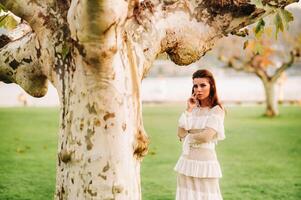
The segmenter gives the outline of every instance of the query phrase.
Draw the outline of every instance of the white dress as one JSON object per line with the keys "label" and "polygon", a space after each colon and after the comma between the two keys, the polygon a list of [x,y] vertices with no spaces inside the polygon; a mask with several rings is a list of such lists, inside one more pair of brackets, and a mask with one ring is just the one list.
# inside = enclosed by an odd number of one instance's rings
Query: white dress
{"label": "white dress", "polygon": [[176,200],[222,200],[219,184],[219,180],[222,176],[220,165],[217,159],[215,148],[217,141],[225,139],[224,130],[224,110],[217,105],[210,109],[209,107],[202,108],[198,107],[193,109],[191,113],[185,111],[181,116],[179,120],[179,127],[183,128],[186,130],[210,128],[215,130],[216,134],[213,140],[207,143],[198,143],[188,134],[185,138],[183,144],[183,151],[174,169],[178,173],[177,180]]}

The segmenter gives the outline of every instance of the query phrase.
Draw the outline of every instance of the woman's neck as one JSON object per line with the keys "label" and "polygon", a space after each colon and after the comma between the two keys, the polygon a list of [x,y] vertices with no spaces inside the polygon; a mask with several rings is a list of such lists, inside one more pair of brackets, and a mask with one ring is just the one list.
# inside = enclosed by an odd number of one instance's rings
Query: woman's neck
{"label": "woman's neck", "polygon": [[206,99],[199,101],[200,103],[200,107],[210,107],[210,104],[208,96]]}

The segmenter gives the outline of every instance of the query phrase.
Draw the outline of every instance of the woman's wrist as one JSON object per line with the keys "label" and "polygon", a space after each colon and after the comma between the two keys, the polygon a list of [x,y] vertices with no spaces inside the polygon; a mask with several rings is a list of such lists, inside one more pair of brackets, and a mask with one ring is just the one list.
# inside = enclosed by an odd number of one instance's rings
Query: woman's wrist
{"label": "woman's wrist", "polygon": [[186,111],[190,113],[192,112],[193,108],[187,108]]}
{"label": "woman's wrist", "polygon": [[189,134],[187,133],[183,134],[185,135],[178,135],[179,140],[181,141]]}

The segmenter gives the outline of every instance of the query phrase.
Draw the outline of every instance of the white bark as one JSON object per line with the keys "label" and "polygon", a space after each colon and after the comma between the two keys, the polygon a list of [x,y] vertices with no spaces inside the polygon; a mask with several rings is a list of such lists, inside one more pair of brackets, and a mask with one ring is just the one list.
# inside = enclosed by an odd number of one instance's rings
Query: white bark
{"label": "white bark", "polygon": [[41,97],[45,95],[48,89],[47,78],[42,72],[41,66],[39,62],[37,45],[36,36],[34,33],[30,32],[23,37],[9,43],[0,49],[0,57],[5,59],[0,59],[0,79],[7,83],[15,83],[21,86],[26,92],[35,97]]}
{"label": "white bark", "polygon": [[120,41],[123,38],[117,38],[119,44],[124,43],[121,47],[123,51],[118,52],[106,63],[99,63],[101,66],[93,65],[89,65],[77,50],[72,56],[76,65],[75,71],[69,73],[64,75],[64,84],[62,88],[61,102],[64,107],[61,112],[61,123],[59,138],[56,199],[141,199],[140,186],[140,160],[146,150],[147,144],[141,118],[140,83],[136,69],[135,58],[130,59],[132,55],[131,48],[131,44]]}
{"label": "white bark", "polygon": [[244,2],[229,7],[218,1],[168,1],[151,0],[139,1],[123,1],[119,0],[94,2],[85,0],[81,1],[77,0],[69,1],[58,0],[53,3],[49,1],[43,4],[28,0],[23,2],[36,5],[31,12],[27,12],[30,8],[21,1],[13,1],[23,6],[16,7],[11,5],[9,0],[0,0],[13,11],[18,12],[28,20],[36,35],[36,40],[40,50],[39,62],[42,69],[42,73],[50,79],[58,91],[61,107],[60,128],[58,146],[57,179],[55,199],[109,199],[136,200],[141,199],[140,174],[140,162],[147,151],[148,140],[143,125],[140,94],[141,81],[147,74],[154,60],[159,52],[167,52],[172,60],[179,65],[186,65],[197,60],[209,50],[217,39],[234,29],[238,29],[254,21],[264,12]]}
{"label": "white bark", "polygon": [[47,9],[54,6],[55,0],[31,1],[33,0],[0,0],[0,3],[6,7],[9,10],[19,17],[20,17],[30,24],[31,27],[37,32],[45,25],[44,23],[43,14],[48,12]]}
{"label": "white bark", "polygon": [[264,86],[265,93],[266,99],[266,108],[265,115],[269,117],[273,117],[278,115],[279,114],[278,105],[278,100],[276,96],[276,86],[275,82],[269,81],[262,81]]}
{"label": "white bark", "polygon": [[278,80],[284,72],[287,69],[293,65],[295,58],[295,56],[299,56],[294,53],[295,52],[290,52],[290,57],[289,61],[282,64],[271,77],[267,77],[267,79],[268,81],[263,80],[264,87],[266,96],[266,110],[265,115],[271,117],[273,117],[279,115],[278,104],[278,100],[276,94],[277,94],[276,89],[276,84]]}

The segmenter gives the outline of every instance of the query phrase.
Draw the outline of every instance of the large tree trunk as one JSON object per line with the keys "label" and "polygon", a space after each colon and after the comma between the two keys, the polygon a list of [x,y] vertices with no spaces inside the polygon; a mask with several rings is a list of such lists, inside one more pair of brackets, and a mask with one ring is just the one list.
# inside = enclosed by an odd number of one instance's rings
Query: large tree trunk
{"label": "large tree trunk", "polygon": [[[266,10],[258,8],[247,1],[184,1],[179,0],[171,1],[148,0],[142,1],[131,0],[127,1],[119,0],[110,1],[66,0],[48,0],[42,1],[22,0],[0,0],[7,7],[24,18],[33,29],[32,36],[29,43],[23,42],[12,42],[18,44],[18,51],[14,51],[10,44],[0,44],[0,55],[2,55],[0,65],[0,79],[8,83],[13,82],[20,84],[26,91],[34,96],[42,96],[45,92],[45,76],[51,81],[58,91],[61,106],[60,128],[58,146],[57,177],[55,199],[106,199],[137,200],[141,199],[140,178],[140,161],[146,153],[148,141],[143,126],[140,93],[141,80],[145,77],[157,55],[161,52],[167,52],[172,61],[180,65],[187,65],[197,60],[207,52],[212,47],[216,40],[255,21],[260,17],[273,11],[275,5]],[[285,2],[280,2],[278,6],[283,6],[295,0],[289,0]],[[33,76],[27,76],[30,70]],[[16,69],[22,65],[22,70]],[[34,82],[40,83],[35,87]],[[32,48],[32,52],[25,51]],[[25,80],[18,80],[21,76]]]}
{"label": "large tree trunk", "polygon": [[[61,81],[59,85],[61,108],[61,124],[59,138],[57,172],[56,199],[141,199],[140,178],[140,161],[147,151],[147,138],[143,127],[140,94],[141,79],[137,71],[138,67],[128,40],[117,33],[116,39],[119,46],[113,48],[119,49],[111,56],[107,55],[109,59],[102,63],[102,56],[95,57],[91,54],[84,57],[76,49],[70,56],[70,63],[66,57],[69,70],[60,70],[66,74],[61,74]],[[87,48],[87,52],[96,50]]]}
{"label": "large tree trunk", "polygon": [[[66,78],[65,80],[69,89],[65,89],[65,96],[61,96],[61,121],[59,137],[57,172],[56,199],[140,199],[140,156],[141,151],[137,148],[139,142],[146,147],[146,141],[144,140],[144,133],[141,124],[136,123],[141,122],[137,107],[139,107],[140,102],[136,99],[131,98],[131,83],[117,80],[111,80],[115,77],[101,78],[97,77],[97,72],[93,73],[88,71],[76,70],[73,77]],[[138,141],[136,135],[141,136]]]}
{"label": "large tree trunk", "polygon": [[264,86],[265,94],[266,108],[265,115],[269,117],[273,117],[278,115],[279,114],[278,107],[278,102],[276,94],[276,85],[274,81],[262,81]]}

